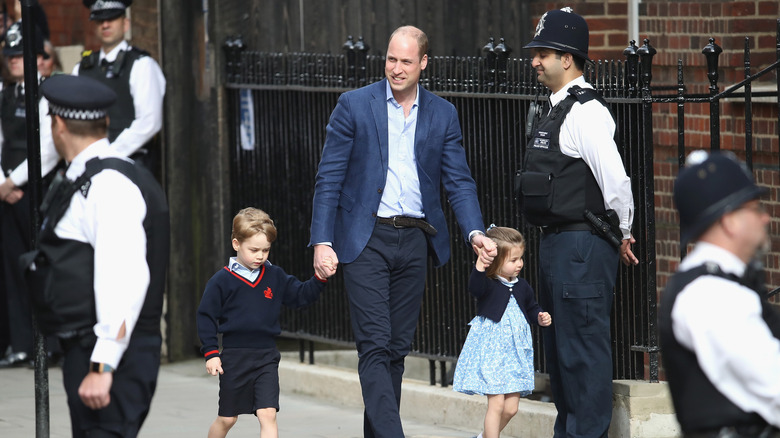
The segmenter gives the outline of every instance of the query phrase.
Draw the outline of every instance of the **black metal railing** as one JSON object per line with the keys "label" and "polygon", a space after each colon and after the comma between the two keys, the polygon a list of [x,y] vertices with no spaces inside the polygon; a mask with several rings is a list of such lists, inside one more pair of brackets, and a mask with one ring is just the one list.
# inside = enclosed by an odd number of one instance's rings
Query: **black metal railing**
{"label": "black metal railing", "polygon": [[[776,133],[780,144],[780,18],[776,22],[776,61],[756,73],[752,74],[750,39],[745,37],[743,53],[744,79],[722,90],[719,85],[719,60],[722,50],[712,37],[702,50],[707,66],[708,94],[687,93],[687,87],[683,75],[683,64],[681,60],[677,63],[677,76],[676,93],[665,95],[657,92],[652,98],[653,103],[677,103],[677,118],[678,140],[677,149],[678,171],[684,166],[686,150],[685,136],[686,106],[707,104],[709,108],[710,150],[721,150],[721,104],[724,99],[736,99],[744,104],[744,160],[749,169],[754,169],[753,108],[753,97],[767,97],[773,99],[777,110]],[[753,91],[752,83],[763,78],[774,78],[775,91]],[[776,170],[780,167],[780,163],[775,166],[764,163],[761,168]],[[772,297],[780,292],[780,287],[768,292],[768,297]],[[681,244],[680,249],[681,258],[685,256],[687,248]]]}
{"label": "black metal railing", "polygon": [[[328,118],[340,93],[384,78],[384,57],[367,55],[366,44],[348,39],[343,55],[247,52],[239,40],[231,39],[226,46],[228,54],[227,73],[231,108],[237,111],[250,100],[255,116],[251,128],[256,132],[254,146],[242,150],[240,124],[234,124],[234,156],[232,172],[233,211],[250,204],[267,210],[279,227],[279,243],[274,246],[272,260],[302,278],[311,274],[311,252],[306,249],[315,174]],[[432,57],[421,80],[423,86],[451,101],[459,112],[467,158],[478,188],[485,221],[522,229],[528,240],[528,266],[524,274],[532,285],[536,284],[535,249],[538,245],[538,230],[526,225],[519,214],[513,191],[513,175],[522,163],[526,140],[525,124],[528,104],[543,92],[527,59],[509,58],[510,51],[502,41],[495,46],[492,41],[484,48],[485,57]],[[452,237],[452,260],[442,268],[429,270],[424,301],[412,354],[445,363],[456,359],[467,333],[467,322],[474,316],[475,304],[465,288],[473,260],[472,251],[457,237]],[[655,303],[655,275],[652,236],[640,235],[637,251],[644,263],[632,270],[621,270],[613,322],[616,378],[642,379],[644,375],[644,352],[653,351],[648,331],[654,315],[647,303]],[[600,62],[588,70],[588,79],[604,94],[618,120],[621,150],[637,194],[644,192],[641,184],[652,183],[652,156],[643,145],[642,100],[638,95],[640,77],[626,72],[628,63],[610,61]],[[320,302],[306,310],[285,312],[282,323],[287,336],[352,346],[352,335],[348,319],[348,306],[341,278],[337,275]],[[644,224],[653,219],[652,197],[636,204],[643,208],[636,220]],[[542,348],[537,335],[537,366],[544,371]],[[450,229],[458,229],[451,212],[447,211]],[[631,68],[636,71],[640,62],[637,56]],[[653,227],[635,227],[643,234]],[[642,345],[642,352],[631,348]]]}
{"label": "black metal railing", "polygon": [[[229,39],[226,48],[229,107],[232,130],[232,211],[251,204],[266,210],[276,221],[280,233],[270,259],[301,278],[312,274],[312,251],[307,248],[314,180],[329,116],[341,92],[384,79],[384,57],[369,55],[366,43],[348,38],[342,54],[262,53],[247,51],[239,39]],[[675,87],[651,85],[654,49],[646,39],[640,48],[633,41],[624,52],[625,60],[598,61],[586,69],[586,79],[604,95],[617,122],[616,140],[632,183],[636,210],[633,231],[637,241],[634,250],[641,263],[633,268],[620,267],[612,317],[614,378],[658,380],[659,369],[656,312],[655,182],[653,156],[653,103],[673,102],[683,105],[701,103],[702,96],[684,94],[685,86],[680,83],[677,94],[666,96],[657,92]],[[483,57],[431,57],[420,81],[424,87],[452,102],[458,109],[467,159],[477,186],[485,222],[521,229],[527,239],[527,267],[522,274],[534,287],[538,283],[536,267],[537,230],[523,223],[513,192],[512,176],[522,163],[526,140],[526,119],[529,103],[544,94],[527,59],[509,57],[512,50],[491,40],[483,49]],[[411,355],[430,358],[434,382],[434,360],[442,365],[442,383],[447,385],[444,366],[457,358],[476,306],[465,288],[474,255],[454,231],[451,238],[452,258],[443,268],[429,270],[423,306]],[[282,318],[285,335],[305,340],[353,346],[347,300],[339,274],[330,283],[320,302],[303,311],[285,311]],[[717,93],[717,75],[710,75],[711,89],[706,102],[717,104],[723,93]],[[253,120],[245,120],[243,135],[237,114],[243,106],[254,109]],[[543,348],[536,335],[536,366],[545,371]],[[248,129],[255,132],[254,143],[244,147],[240,141]],[[451,230],[459,230],[450,211],[445,208]],[[680,122],[679,144],[684,152],[684,124]],[[713,123],[718,123],[717,110],[712,108]],[[712,135],[713,148],[720,136]],[[718,72],[716,62],[709,71]],[[750,96],[748,79],[745,97]]]}

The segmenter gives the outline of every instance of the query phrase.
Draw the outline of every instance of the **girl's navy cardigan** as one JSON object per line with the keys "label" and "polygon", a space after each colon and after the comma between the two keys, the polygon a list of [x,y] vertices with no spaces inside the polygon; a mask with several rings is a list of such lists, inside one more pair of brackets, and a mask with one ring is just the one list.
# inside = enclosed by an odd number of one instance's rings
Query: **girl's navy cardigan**
{"label": "girl's navy cardigan", "polygon": [[535,299],[533,289],[524,279],[520,278],[511,288],[504,285],[500,280],[487,277],[485,272],[481,272],[474,268],[471,273],[468,288],[470,293],[477,298],[477,315],[485,317],[495,322],[500,321],[508,304],[510,295],[513,295],[529,324],[538,324],[538,313],[544,312]]}

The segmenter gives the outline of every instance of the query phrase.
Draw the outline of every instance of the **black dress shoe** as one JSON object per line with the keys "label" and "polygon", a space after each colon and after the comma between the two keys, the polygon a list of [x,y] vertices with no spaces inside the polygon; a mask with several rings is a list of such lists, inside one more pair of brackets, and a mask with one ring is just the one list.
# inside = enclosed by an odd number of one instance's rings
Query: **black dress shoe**
{"label": "black dress shoe", "polygon": [[4,359],[0,359],[0,368],[8,368],[22,366],[26,365],[28,361],[28,353],[24,352],[9,353]]}

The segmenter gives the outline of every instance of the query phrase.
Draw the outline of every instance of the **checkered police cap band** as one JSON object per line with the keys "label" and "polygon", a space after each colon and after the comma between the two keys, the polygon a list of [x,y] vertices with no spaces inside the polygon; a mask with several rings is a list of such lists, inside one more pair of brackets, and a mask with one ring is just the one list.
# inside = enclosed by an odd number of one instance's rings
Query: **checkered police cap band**
{"label": "checkered police cap band", "polygon": [[67,119],[88,121],[100,119],[106,117],[108,109],[116,102],[117,95],[111,88],[97,80],[84,76],[74,76],[66,74],[52,75],[41,83],[40,90],[43,95],[48,101],[51,114]]}
{"label": "checkered police cap band", "polygon": [[125,2],[119,1],[114,1],[98,0],[91,6],[90,11],[93,12],[114,9],[120,9],[124,10],[127,6]]}
{"label": "checkered police cap band", "polygon": [[65,119],[83,120],[87,121],[92,120],[99,120],[105,118],[107,115],[107,109],[77,109],[64,107],[50,102],[49,104],[50,114],[59,116]]}

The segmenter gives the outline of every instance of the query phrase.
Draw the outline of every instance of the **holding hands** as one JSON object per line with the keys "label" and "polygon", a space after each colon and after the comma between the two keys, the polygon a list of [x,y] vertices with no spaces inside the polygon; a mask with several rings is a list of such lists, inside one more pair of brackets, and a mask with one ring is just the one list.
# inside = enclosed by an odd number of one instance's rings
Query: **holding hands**
{"label": "holding hands", "polygon": [[322,244],[314,245],[314,265],[315,273],[319,278],[324,279],[328,278],[335,274],[338,266],[338,258],[334,250],[330,246]]}
{"label": "holding hands", "polygon": [[323,266],[327,276],[331,276],[336,273],[338,262],[334,260],[331,256],[327,256],[323,259],[322,264]]}
{"label": "holding hands", "polygon": [[538,317],[538,324],[543,327],[550,326],[552,322],[552,318],[550,314],[547,312],[539,312]]}
{"label": "holding hands", "polygon": [[219,374],[224,374],[221,364],[221,357],[215,357],[206,361],[206,368],[208,373],[213,376],[217,376]]}
{"label": "holding hands", "polygon": [[497,254],[497,248],[495,242],[483,234],[475,234],[471,240],[473,250],[478,256],[479,260],[485,267],[490,265]]}

